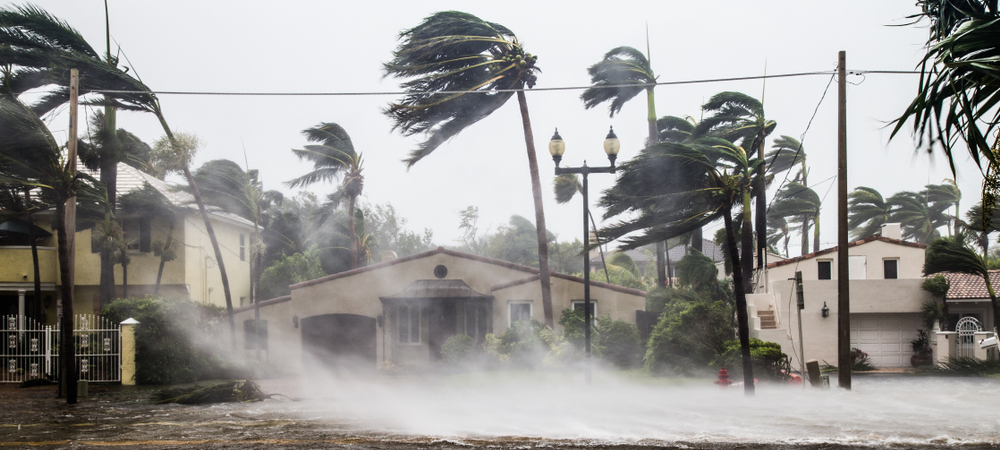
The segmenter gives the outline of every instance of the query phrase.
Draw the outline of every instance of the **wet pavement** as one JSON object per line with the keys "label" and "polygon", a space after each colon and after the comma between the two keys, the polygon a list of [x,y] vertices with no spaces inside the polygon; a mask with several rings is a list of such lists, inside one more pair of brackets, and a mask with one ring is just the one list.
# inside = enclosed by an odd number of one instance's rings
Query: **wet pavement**
{"label": "wet pavement", "polygon": [[[15,385],[0,385],[0,448],[89,448],[131,446],[151,449],[234,448],[324,449],[328,448],[441,449],[495,448],[618,449],[648,448],[727,449],[955,448],[971,449],[1000,448],[1000,379],[931,380],[911,378],[858,378],[853,393],[761,385],[755,398],[745,399],[741,389],[720,390],[687,380],[679,385],[655,380],[608,381],[596,378],[593,387],[563,376],[505,375],[486,375],[427,380],[390,378],[375,380],[259,380],[265,392],[287,394],[262,402],[194,406],[150,404],[149,397],[160,387],[90,386],[90,396],[71,406],[55,396],[55,387],[19,388]],[[527,379],[539,388],[523,391]],[[963,403],[966,411],[954,410]]]}

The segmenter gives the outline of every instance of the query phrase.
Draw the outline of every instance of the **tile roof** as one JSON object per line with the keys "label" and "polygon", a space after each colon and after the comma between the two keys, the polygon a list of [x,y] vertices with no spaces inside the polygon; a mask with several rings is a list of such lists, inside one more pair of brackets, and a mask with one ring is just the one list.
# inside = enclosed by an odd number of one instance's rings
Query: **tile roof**
{"label": "tile roof", "polygon": [[[647,252],[654,253],[655,245],[649,245],[637,249],[627,250],[625,253],[635,261],[638,265],[643,266],[649,262],[650,258]],[[716,245],[714,241],[707,239],[703,239],[702,252],[716,263],[724,261],[724,257],[722,248]],[[685,245],[678,245],[668,249],[668,255],[672,266],[685,256]],[[600,264],[600,256],[591,259],[594,264]]]}
{"label": "tile roof", "polygon": [[[849,248],[875,241],[880,241],[893,244],[923,249],[927,247],[926,245],[895,239],[879,236],[872,236],[864,239],[851,242],[848,245]],[[835,252],[838,250],[838,245],[833,247],[817,251],[809,254],[787,259],[773,263],[767,264],[767,268],[772,268],[805,260],[818,256]]]}
{"label": "tile roof", "polygon": [[[947,272],[941,274],[949,281],[950,287],[946,295],[946,299],[986,299],[990,298],[984,280],[981,276],[977,275]],[[1000,270],[993,270],[989,272],[991,283],[995,289],[1000,286]]]}

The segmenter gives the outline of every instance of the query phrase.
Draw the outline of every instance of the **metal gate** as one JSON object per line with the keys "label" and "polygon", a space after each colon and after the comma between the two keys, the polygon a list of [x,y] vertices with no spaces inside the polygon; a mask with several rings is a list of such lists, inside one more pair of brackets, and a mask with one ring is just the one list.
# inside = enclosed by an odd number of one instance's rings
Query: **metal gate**
{"label": "metal gate", "polygon": [[[0,371],[0,383],[18,383],[29,380],[42,378],[59,380],[59,325],[45,326],[30,318],[17,315],[0,316],[0,360],[2,364]],[[80,379],[98,382],[119,382],[121,378],[120,353],[121,344],[120,327],[107,319],[93,314],[82,314],[74,317],[74,344],[76,351],[76,364]]]}
{"label": "metal gate", "polygon": [[957,347],[957,355],[960,357],[973,357],[976,343],[975,336],[976,332],[982,331],[982,325],[976,318],[967,316],[959,320],[955,328],[958,336]]}

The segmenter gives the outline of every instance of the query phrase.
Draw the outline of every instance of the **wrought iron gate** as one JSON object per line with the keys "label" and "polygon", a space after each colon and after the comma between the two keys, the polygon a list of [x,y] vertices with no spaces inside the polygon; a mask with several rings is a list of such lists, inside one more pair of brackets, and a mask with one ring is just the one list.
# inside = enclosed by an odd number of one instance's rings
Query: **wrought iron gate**
{"label": "wrought iron gate", "polygon": [[[0,383],[18,383],[28,380],[42,378],[57,380],[59,376],[59,342],[60,330],[58,324],[54,326],[42,325],[30,318],[17,315],[0,316],[0,335],[2,339],[0,346],[0,359],[2,366],[0,370]],[[107,319],[93,314],[82,314],[74,317],[74,344],[76,351],[76,362],[79,378],[97,382],[116,382],[121,380],[120,351],[121,346],[120,327]]]}
{"label": "wrought iron gate", "polygon": [[973,357],[976,343],[975,336],[976,332],[982,331],[982,325],[976,318],[967,316],[959,320],[955,328],[958,336],[957,347],[957,355],[960,357]]}

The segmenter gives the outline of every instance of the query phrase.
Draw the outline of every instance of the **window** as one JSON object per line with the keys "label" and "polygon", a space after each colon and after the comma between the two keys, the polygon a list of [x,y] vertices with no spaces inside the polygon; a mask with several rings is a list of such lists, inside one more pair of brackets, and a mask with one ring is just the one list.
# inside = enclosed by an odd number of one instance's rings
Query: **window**
{"label": "window", "polygon": [[420,321],[419,306],[415,305],[398,305],[397,310],[398,334],[398,341],[401,343],[409,343],[413,344],[420,343]]}
{"label": "window", "polygon": [[510,326],[519,321],[531,320],[532,316],[531,312],[532,306],[531,302],[513,302],[509,304],[510,319],[509,324]]}
{"label": "window", "polygon": [[126,218],[121,221],[121,225],[125,240],[128,244],[128,251],[131,253],[141,252],[145,253],[151,251],[151,224],[147,218]]}
{"label": "window", "polygon": [[465,309],[466,320],[465,321],[465,334],[472,337],[478,341],[482,340],[487,332],[488,314],[487,305],[467,303]]}
{"label": "window", "polygon": [[883,259],[884,267],[884,279],[898,279],[898,259]]}
{"label": "window", "polygon": [[241,232],[239,235],[239,251],[240,261],[245,261],[245,235]]}
{"label": "window", "polygon": [[832,260],[822,260],[818,262],[818,280],[832,280]]}
{"label": "window", "polygon": [[[583,314],[586,302],[583,300],[573,300],[572,303],[573,310],[581,314]],[[590,305],[590,312],[591,318],[596,318],[596,311],[597,301],[591,298]]]}

